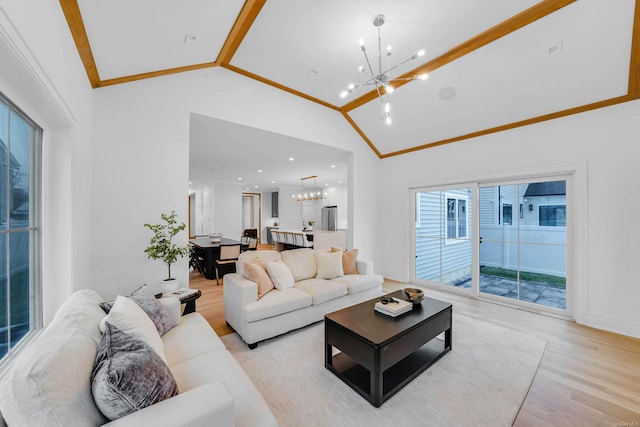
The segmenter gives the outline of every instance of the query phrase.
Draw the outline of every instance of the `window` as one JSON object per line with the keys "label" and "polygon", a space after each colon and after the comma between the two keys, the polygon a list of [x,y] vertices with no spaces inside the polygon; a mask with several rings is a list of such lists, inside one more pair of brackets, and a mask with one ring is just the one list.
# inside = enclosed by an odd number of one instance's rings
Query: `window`
{"label": "window", "polygon": [[39,279],[40,264],[39,249],[39,232],[41,129],[0,93],[0,358],[5,356],[23,338],[32,330],[41,326],[41,295]]}
{"label": "window", "polygon": [[503,207],[502,211],[503,217],[503,224],[506,225],[512,225],[512,205],[510,204],[504,204]]}
{"label": "window", "polygon": [[566,205],[550,205],[546,206],[539,206],[539,226],[566,226]]}
{"label": "window", "polygon": [[446,239],[462,239],[467,237],[467,198],[450,195],[446,195],[446,206],[447,212],[446,219],[447,223],[446,230]]}

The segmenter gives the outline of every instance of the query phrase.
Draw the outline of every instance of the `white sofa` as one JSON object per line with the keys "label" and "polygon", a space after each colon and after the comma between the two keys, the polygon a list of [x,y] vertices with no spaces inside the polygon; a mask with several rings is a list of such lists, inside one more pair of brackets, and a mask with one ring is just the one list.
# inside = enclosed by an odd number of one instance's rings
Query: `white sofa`
{"label": "white sofa", "polygon": [[[279,252],[273,251],[248,251],[241,254],[238,260],[237,273],[224,275],[224,315],[226,321],[252,349],[256,347],[258,342],[322,320],[325,314],[380,296],[382,292],[383,277],[373,273],[373,262],[357,259],[358,274],[350,274],[330,279],[317,279],[315,250],[307,248]],[[258,285],[246,277],[244,271],[244,263],[253,261],[257,257],[264,262],[281,260],[290,268],[295,282],[294,287],[282,291],[275,288],[258,300]]]}
{"label": "white sofa", "polygon": [[0,382],[0,425],[12,426],[95,426],[107,423],[111,426],[202,426],[206,425],[227,426],[277,426],[276,420],[263,398],[204,318],[196,312],[180,317],[180,304],[176,298],[161,298],[174,323],[179,323],[161,337],[167,363],[177,383],[180,394],[110,422],[100,413],[93,400],[90,379],[98,344],[101,338],[99,323],[106,313],[98,306],[104,299],[92,289],[74,292],[60,307],[53,320],[36,339],[21,352]]}

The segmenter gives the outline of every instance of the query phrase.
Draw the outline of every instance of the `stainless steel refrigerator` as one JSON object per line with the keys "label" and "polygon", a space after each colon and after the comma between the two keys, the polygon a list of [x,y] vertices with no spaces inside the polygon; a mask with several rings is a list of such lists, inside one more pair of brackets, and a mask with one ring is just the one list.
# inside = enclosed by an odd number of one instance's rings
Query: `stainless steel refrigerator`
{"label": "stainless steel refrigerator", "polygon": [[336,231],[337,229],[338,218],[337,215],[337,206],[326,206],[322,208],[321,217],[321,229],[329,231]]}

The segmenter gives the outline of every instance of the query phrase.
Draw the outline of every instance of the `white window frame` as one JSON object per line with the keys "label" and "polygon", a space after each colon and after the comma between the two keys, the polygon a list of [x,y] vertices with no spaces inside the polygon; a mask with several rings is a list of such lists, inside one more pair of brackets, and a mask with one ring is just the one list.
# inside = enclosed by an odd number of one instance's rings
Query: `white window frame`
{"label": "white window frame", "polygon": [[[445,245],[467,242],[469,238],[469,196],[452,193],[445,192],[444,197],[444,204],[443,204],[445,224],[445,228],[444,232],[445,236]],[[452,238],[448,236],[448,203],[449,199],[456,199],[455,216],[455,226],[456,236]],[[459,201],[461,200],[465,202],[465,235],[460,237],[459,233],[460,226],[459,207]]]}

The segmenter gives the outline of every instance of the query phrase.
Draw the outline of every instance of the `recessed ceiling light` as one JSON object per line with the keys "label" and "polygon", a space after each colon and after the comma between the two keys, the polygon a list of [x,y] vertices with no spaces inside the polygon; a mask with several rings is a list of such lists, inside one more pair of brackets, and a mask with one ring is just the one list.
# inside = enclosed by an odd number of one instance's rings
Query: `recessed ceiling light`
{"label": "recessed ceiling light", "polygon": [[261,169],[259,169],[258,172],[261,173],[264,171]]}
{"label": "recessed ceiling light", "polygon": [[197,37],[197,35],[193,34],[186,34],[184,38],[184,43],[187,44],[196,41]]}
{"label": "recessed ceiling light", "polygon": [[295,159],[292,157],[291,156],[288,160],[291,162],[293,162]]}
{"label": "recessed ceiling light", "polygon": [[256,185],[253,187],[256,189],[260,188]]}
{"label": "recessed ceiling light", "polygon": [[238,177],[238,180],[240,181],[243,179],[240,177]]}
{"label": "recessed ceiling light", "polygon": [[275,181],[270,182],[273,184],[274,184],[277,182]]}
{"label": "recessed ceiling light", "polygon": [[335,168],[337,166],[332,164],[331,167],[331,168]]}

